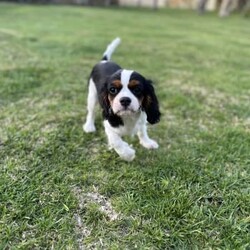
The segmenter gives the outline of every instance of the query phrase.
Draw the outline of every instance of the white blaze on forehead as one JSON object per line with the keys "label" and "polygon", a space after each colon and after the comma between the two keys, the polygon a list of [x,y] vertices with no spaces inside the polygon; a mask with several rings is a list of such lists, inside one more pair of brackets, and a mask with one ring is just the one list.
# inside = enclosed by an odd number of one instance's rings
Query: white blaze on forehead
{"label": "white blaze on forehead", "polygon": [[121,83],[126,86],[127,85],[128,85],[130,78],[133,72],[132,70],[122,70],[121,75]]}
{"label": "white blaze on forehead", "polygon": [[[132,70],[122,70],[121,72],[121,76],[120,76],[122,87],[118,94],[117,94],[113,100],[112,105],[113,112],[116,114],[118,114],[121,116],[128,114],[128,112],[136,112],[139,110],[140,106],[140,104],[137,97],[132,93],[128,86],[131,78],[131,76],[134,71]],[[129,106],[124,109],[124,107],[121,103],[121,99],[124,97],[125,97],[129,98],[131,102],[130,102]],[[125,112],[124,114],[121,112]]]}

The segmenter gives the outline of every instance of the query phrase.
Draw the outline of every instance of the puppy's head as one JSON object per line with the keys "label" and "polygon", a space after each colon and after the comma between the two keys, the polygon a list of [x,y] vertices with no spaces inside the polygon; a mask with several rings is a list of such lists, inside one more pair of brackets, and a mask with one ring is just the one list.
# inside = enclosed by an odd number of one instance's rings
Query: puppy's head
{"label": "puppy's head", "polygon": [[122,69],[116,72],[108,78],[104,88],[102,92],[102,102],[104,110],[104,116],[114,115],[122,118],[124,116],[132,115],[141,111],[145,111],[147,115],[147,119],[149,123],[153,124],[159,122],[160,116],[158,101],[153,88],[151,81],[146,79],[141,75],[134,71]]}

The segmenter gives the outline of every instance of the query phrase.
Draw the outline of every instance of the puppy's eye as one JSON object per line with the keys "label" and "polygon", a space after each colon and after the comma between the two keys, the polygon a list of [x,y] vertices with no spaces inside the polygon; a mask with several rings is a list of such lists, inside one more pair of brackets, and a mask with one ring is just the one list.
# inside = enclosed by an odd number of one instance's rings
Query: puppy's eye
{"label": "puppy's eye", "polygon": [[114,87],[111,87],[109,90],[109,92],[113,95],[117,94],[118,93],[118,89]]}
{"label": "puppy's eye", "polygon": [[141,87],[137,86],[138,87],[133,88],[132,92],[136,95],[140,95],[142,91]]}

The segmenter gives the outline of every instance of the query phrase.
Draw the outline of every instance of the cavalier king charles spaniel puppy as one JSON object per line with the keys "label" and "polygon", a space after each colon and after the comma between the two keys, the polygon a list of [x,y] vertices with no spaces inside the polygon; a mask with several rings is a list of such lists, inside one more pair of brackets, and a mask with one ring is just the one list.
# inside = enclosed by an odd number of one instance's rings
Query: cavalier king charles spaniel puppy
{"label": "cavalier king charles spaniel puppy", "polygon": [[122,69],[118,64],[110,61],[112,54],[120,42],[120,38],[116,38],[108,46],[101,61],[95,65],[90,75],[89,80],[87,104],[87,117],[83,128],[86,133],[94,132],[96,130],[94,123],[95,116],[94,111],[96,104],[98,100],[102,110],[104,122],[104,126],[110,148],[113,148],[122,159],[128,161],[132,161],[135,156],[135,150],[122,139],[122,136],[137,134],[141,145],[146,148],[151,149],[159,148],[157,142],[148,137],[146,123],[154,124],[160,121],[160,114],[158,101],[151,81],[147,79],[137,72],[133,70]]}

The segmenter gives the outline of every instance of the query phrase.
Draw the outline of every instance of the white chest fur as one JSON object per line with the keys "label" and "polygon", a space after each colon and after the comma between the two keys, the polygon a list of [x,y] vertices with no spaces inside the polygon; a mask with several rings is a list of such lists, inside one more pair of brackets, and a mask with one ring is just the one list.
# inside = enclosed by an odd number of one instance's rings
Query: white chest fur
{"label": "white chest fur", "polygon": [[[110,130],[111,130],[117,134],[121,136],[128,135],[133,135],[137,133],[138,131],[138,125],[141,124],[143,117],[142,112],[138,112],[133,115],[123,116],[122,118],[124,125],[120,126],[117,128],[115,128],[106,123],[105,127],[107,127],[108,126]],[[105,121],[105,122],[109,123],[106,121]]]}

